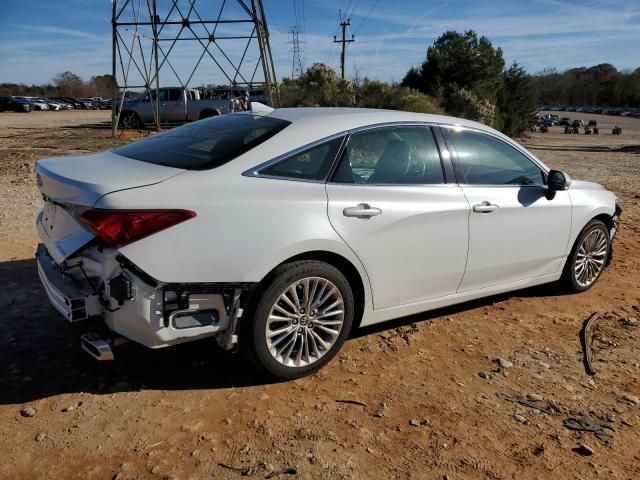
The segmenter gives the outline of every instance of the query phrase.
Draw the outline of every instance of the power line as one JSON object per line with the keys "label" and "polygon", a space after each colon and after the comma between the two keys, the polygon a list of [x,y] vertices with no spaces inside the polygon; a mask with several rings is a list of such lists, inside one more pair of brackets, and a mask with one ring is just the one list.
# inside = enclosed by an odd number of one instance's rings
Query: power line
{"label": "power line", "polygon": [[353,16],[353,14],[357,8],[360,2],[360,0],[356,0],[356,2],[353,8],[352,8],[350,13],[348,13],[347,17]]}
{"label": "power line", "polygon": [[360,23],[357,28],[356,27],[355,33],[357,33],[369,17],[378,4],[380,0],[375,0],[375,1],[365,17]]}
{"label": "power line", "polygon": [[305,8],[305,1],[303,0],[301,0],[301,8],[302,16],[303,32],[306,32],[306,27]]}

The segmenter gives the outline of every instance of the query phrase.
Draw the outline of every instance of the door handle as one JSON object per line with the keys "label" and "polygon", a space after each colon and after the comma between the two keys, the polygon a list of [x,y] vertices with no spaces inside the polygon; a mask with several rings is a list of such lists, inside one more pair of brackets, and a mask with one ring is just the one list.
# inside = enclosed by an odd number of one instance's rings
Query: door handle
{"label": "door handle", "polygon": [[367,219],[374,216],[380,215],[382,212],[379,208],[372,207],[368,204],[364,203],[360,203],[353,207],[348,207],[343,210],[343,215],[347,217],[353,217],[361,219]]}
{"label": "door handle", "polygon": [[490,213],[498,209],[499,207],[487,201],[483,201],[482,203],[473,205],[473,211],[477,213]]}

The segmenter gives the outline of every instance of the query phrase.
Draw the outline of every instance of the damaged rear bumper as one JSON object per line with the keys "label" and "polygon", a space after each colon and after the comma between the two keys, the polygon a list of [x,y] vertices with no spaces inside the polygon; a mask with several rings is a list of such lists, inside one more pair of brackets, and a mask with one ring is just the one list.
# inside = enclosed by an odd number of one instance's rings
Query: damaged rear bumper
{"label": "damaged rear bumper", "polygon": [[79,321],[101,313],[102,309],[97,296],[83,284],[76,281],[73,277],[64,274],[49,255],[44,244],[39,244],[37,249],[36,256],[39,277],[52,306],[70,322]]}
{"label": "damaged rear bumper", "polygon": [[202,338],[214,336],[223,347],[229,349],[235,345],[238,320],[242,313],[240,299],[251,290],[253,284],[181,284],[157,282],[138,269],[115,251],[103,250],[93,246],[60,264],[56,263],[49,254],[45,245],[40,243],[36,253],[39,277],[51,303],[70,323],[92,317],[101,317],[111,332],[151,348],[159,348]]}

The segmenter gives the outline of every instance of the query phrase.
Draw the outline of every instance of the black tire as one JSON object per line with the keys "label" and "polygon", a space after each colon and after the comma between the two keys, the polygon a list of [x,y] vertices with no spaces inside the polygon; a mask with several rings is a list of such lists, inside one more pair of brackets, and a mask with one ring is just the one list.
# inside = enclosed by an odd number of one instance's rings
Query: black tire
{"label": "black tire", "polygon": [[[353,323],[354,313],[354,298],[352,289],[348,281],[341,271],[329,264],[318,261],[304,260],[281,265],[265,280],[255,294],[253,304],[248,310],[247,315],[242,322],[239,341],[241,350],[253,363],[257,367],[271,376],[283,379],[295,379],[311,374],[326,365],[338,352],[348,336]],[[272,308],[283,292],[291,285],[298,281],[310,277],[318,277],[329,282],[339,290],[343,303],[343,318],[341,330],[331,346],[314,362],[303,366],[287,366],[277,360],[271,353],[267,344],[266,336],[267,330],[267,320]],[[299,345],[295,339],[294,345]],[[294,333],[293,338],[298,338]]]}
{"label": "black tire", "polygon": [[120,121],[120,126],[124,128],[131,129],[138,129],[142,128],[143,124],[142,120],[136,112],[129,111],[125,111],[121,114]]}
{"label": "black tire", "polygon": [[[587,290],[593,286],[599,278],[607,265],[611,252],[611,248],[609,230],[605,224],[600,220],[594,219],[589,222],[579,234],[569,255],[562,275],[561,281],[566,290],[573,293],[579,293]],[[575,270],[579,247],[587,236],[596,230],[600,230],[603,233],[606,240],[606,255],[604,259],[604,263],[593,280],[587,285],[581,285],[576,278]]]}

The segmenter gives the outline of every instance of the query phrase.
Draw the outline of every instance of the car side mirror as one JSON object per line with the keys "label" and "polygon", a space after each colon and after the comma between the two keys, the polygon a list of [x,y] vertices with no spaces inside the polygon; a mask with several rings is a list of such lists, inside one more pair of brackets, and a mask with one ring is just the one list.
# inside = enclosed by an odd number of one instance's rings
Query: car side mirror
{"label": "car side mirror", "polygon": [[568,175],[562,171],[556,170],[550,170],[547,176],[547,192],[546,196],[549,201],[554,198],[557,191],[565,190],[569,187],[570,183],[570,179]]}

